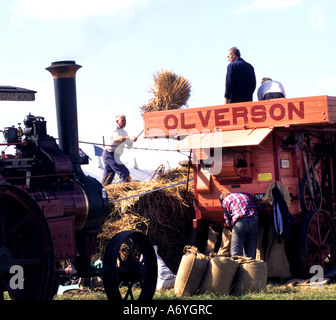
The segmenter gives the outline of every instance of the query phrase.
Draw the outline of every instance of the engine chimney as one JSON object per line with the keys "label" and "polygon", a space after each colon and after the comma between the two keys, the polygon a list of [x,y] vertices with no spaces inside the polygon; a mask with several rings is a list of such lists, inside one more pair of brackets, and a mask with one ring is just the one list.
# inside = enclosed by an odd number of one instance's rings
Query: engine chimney
{"label": "engine chimney", "polygon": [[82,67],[78,65],[73,61],[59,61],[51,63],[51,66],[46,68],[52,75],[54,80],[55,97],[59,140],[59,148],[68,156],[72,163],[73,169],[80,187],[85,197],[86,209],[84,214],[76,214],[75,225],[77,229],[85,232],[89,230],[97,231],[105,221],[110,209],[108,199],[105,190],[100,183],[95,178],[85,175],[81,169],[81,159],[79,153],[78,128],[77,115],[76,88],[75,77],[77,70]]}
{"label": "engine chimney", "polygon": [[80,163],[78,133],[77,112],[76,89],[76,80],[75,78],[77,70],[81,68],[81,66],[76,64],[75,61],[58,61],[52,63],[50,67],[45,68],[52,74],[54,80],[54,84],[56,108],[59,145],[60,149],[67,155],[68,155],[72,162],[75,166]]}

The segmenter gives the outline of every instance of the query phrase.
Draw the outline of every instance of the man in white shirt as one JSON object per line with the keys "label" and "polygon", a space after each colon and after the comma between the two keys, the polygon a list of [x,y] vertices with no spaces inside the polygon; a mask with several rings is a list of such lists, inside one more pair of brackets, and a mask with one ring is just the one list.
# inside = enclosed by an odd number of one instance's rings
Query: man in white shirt
{"label": "man in white shirt", "polygon": [[262,84],[259,88],[257,93],[258,99],[259,100],[268,100],[272,99],[285,98],[286,96],[285,91],[283,86],[280,82],[276,81],[271,80],[273,79],[267,78],[263,78],[261,84]]}
{"label": "man in white shirt", "polygon": [[126,182],[130,181],[130,173],[127,167],[121,162],[120,158],[124,150],[125,144],[129,149],[137,139],[135,136],[128,136],[128,134],[124,128],[126,125],[126,119],[125,115],[121,114],[116,117],[116,129],[114,130],[110,140],[110,146],[104,150],[103,155],[104,169],[102,182],[103,186],[112,183],[112,182],[116,172],[119,177],[121,182]]}

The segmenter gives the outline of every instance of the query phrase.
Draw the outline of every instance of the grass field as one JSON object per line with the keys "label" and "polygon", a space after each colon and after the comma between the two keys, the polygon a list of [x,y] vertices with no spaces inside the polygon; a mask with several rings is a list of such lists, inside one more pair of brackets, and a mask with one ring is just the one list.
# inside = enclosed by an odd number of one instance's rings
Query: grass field
{"label": "grass field", "polygon": [[[173,289],[165,290],[155,293],[153,300],[202,300],[206,301],[217,300],[269,300],[273,301],[284,300],[336,300],[336,283],[334,282],[322,285],[322,288],[316,288],[314,289],[308,284],[287,285],[284,283],[268,283],[266,291],[255,293],[251,293],[240,296],[232,296],[216,295],[211,293],[202,295],[184,296],[176,299]],[[107,300],[106,296],[103,290],[95,292],[96,291],[82,290],[73,290],[75,291],[70,291],[56,297],[56,300]]]}

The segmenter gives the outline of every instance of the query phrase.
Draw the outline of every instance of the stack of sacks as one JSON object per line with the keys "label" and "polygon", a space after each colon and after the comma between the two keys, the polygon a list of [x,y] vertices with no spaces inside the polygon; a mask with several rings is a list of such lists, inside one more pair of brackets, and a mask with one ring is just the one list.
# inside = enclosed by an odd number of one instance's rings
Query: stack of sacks
{"label": "stack of sacks", "polygon": [[250,292],[258,292],[266,289],[267,279],[267,265],[264,261],[238,256],[230,256],[229,252],[231,232],[224,228],[222,234],[221,245],[217,253],[212,252],[208,255],[200,253],[196,247],[186,246],[184,252],[176,277],[174,289],[177,297],[184,295],[193,295],[197,293],[203,294],[209,292],[216,294],[229,295],[241,295]]}

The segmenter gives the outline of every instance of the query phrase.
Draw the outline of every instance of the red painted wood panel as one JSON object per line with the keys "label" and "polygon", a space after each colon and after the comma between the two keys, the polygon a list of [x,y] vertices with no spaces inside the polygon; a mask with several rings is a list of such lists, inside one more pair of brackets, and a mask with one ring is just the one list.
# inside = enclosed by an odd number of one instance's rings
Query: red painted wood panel
{"label": "red painted wood panel", "polygon": [[293,125],[315,124],[324,125],[334,124],[336,121],[336,98],[327,96],[316,96],[312,97],[307,97],[287,99],[279,99],[222,105],[172,110],[147,113],[143,114],[144,126],[144,134],[145,138],[165,137],[184,136],[191,133],[199,133],[207,131],[222,130],[222,131],[246,128],[250,128],[283,127]]}

